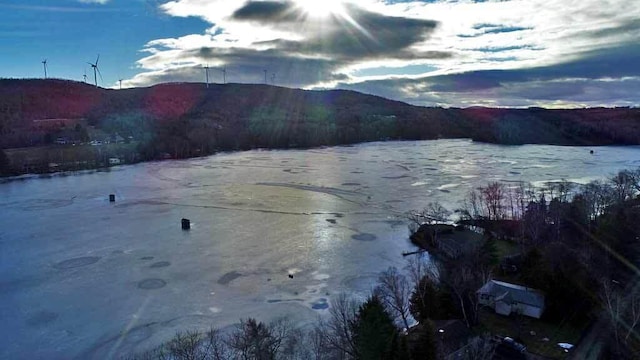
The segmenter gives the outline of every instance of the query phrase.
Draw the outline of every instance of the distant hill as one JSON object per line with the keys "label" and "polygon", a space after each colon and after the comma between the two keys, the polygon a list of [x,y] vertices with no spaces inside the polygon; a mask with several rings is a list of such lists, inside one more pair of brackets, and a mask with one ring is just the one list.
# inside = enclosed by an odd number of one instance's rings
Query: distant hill
{"label": "distant hill", "polygon": [[0,149],[40,145],[52,142],[61,134],[73,136],[70,126],[85,139],[95,133],[120,135],[140,142],[142,158],[153,158],[164,152],[179,158],[222,150],[246,149],[258,147],[276,148],[305,147],[394,139],[410,140],[444,138],[471,138],[477,141],[507,144],[522,144],[527,143],[573,145],[640,144],[640,108],[598,108],[571,110],[470,108],[452,109],[420,107],[352,91],[339,90],[309,91],[265,85],[239,84],[213,84],[208,88],[202,83],[170,83],[150,87],[118,90],[98,88],[84,83],[62,80],[0,80]]}

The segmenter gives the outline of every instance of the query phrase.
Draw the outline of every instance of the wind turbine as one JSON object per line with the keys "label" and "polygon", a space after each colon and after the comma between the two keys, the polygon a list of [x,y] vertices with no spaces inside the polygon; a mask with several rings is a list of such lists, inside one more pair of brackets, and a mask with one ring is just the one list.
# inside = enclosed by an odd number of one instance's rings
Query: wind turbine
{"label": "wind turbine", "polygon": [[207,65],[203,67],[205,71],[206,83],[206,87],[209,88],[209,68],[208,63]]}
{"label": "wind turbine", "polygon": [[121,91],[122,89],[122,83],[123,79],[119,79],[118,82],[119,80],[119,87]]}
{"label": "wind turbine", "polygon": [[276,73],[273,73],[271,77],[272,85],[275,85]]}
{"label": "wind turbine", "polygon": [[42,62],[44,69],[44,78],[47,79],[47,59],[44,59]]}
{"label": "wind turbine", "polygon": [[94,74],[94,78],[95,86],[98,87],[97,79],[97,75],[99,74],[102,81],[102,76],[99,70],[98,65],[98,64],[100,56],[99,53],[95,62],[95,63],[88,62],[88,63],[93,69]]}
{"label": "wind turbine", "polygon": [[87,83],[87,76],[86,71],[86,67],[85,65],[83,77],[84,83]]}
{"label": "wind turbine", "polygon": [[223,84],[226,84],[226,73],[227,71],[225,66],[222,70],[223,76]]}
{"label": "wind turbine", "polygon": [[262,71],[264,71],[264,84],[267,84],[267,71],[266,69]]}

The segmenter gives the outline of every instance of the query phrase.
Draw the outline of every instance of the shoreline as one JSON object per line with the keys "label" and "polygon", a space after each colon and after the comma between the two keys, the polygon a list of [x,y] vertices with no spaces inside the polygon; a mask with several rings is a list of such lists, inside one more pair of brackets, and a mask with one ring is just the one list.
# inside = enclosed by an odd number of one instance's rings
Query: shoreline
{"label": "shoreline", "polygon": [[[276,151],[321,149],[339,147],[350,147],[367,144],[398,142],[446,141],[465,141],[472,143],[501,146],[510,147],[508,148],[531,145],[565,147],[580,147],[589,148],[612,147],[638,147],[640,144],[591,144],[587,145],[573,144],[536,143],[508,144],[482,141],[478,141],[471,138],[441,138],[439,139],[407,140],[389,140],[369,141],[344,144],[324,145],[309,147],[259,147],[248,149],[240,149],[222,150],[207,154],[203,154],[180,158],[167,158],[143,160],[137,160],[129,162],[125,162],[115,165],[107,165],[88,167],[81,169],[63,170],[57,171],[53,170],[38,172],[15,172],[8,175],[0,174],[0,184],[18,181],[30,180],[37,178],[42,178],[61,177],[73,175],[80,175],[91,174],[97,172],[109,172],[111,169],[129,165],[167,161],[175,161],[202,158],[208,157],[220,154],[230,154],[248,151]],[[32,147],[9,149],[0,149],[6,151],[34,151],[52,148],[52,146],[44,147]],[[95,150],[92,147],[88,149]],[[59,147],[63,149],[66,147]]]}

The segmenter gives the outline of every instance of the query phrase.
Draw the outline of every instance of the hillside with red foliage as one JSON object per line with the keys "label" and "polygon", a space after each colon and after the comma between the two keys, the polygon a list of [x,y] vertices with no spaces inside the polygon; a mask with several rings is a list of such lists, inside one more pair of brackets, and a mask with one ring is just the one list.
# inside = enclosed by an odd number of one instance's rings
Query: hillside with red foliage
{"label": "hillside with red foliage", "polygon": [[189,156],[198,153],[259,147],[300,147],[341,144],[392,139],[470,138],[479,141],[508,144],[538,143],[568,145],[640,144],[640,108],[602,108],[567,110],[482,108],[450,109],[420,107],[365,94],[343,90],[309,91],[264,85],[236,84],[219,84],[179,83],[163,84],[150,87],[118,90],[98,88],[84,83],[62,80],[44,80],[0,80],[0,147],[5,148],[41,145],[57,135],[53,129],[33,128],[34,120],[67,119],[57,128],[58,132],[69,129],[75,122],[99,129],[110,134],[117,133],[144,140],[143,152],[151,156],[159,152],[173,153],[175,157]]}

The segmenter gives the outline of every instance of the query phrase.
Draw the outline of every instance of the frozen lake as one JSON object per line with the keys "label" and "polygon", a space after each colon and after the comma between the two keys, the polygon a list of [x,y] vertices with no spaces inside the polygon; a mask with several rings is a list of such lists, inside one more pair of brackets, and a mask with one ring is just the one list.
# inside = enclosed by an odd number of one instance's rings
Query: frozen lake
{"label": "frozen lake", "polygon": [[[564,179],[582,183],[640,165],[640,147],[601,147],[593,148],[528,145],[513,147],[473,143],[466,140],[442,140],[438,141],[373,143],[354,146],[307,150],[239,152],[196,159],[142,164],[115,168],[108,172],[16,181],[0,184],[0,358],[63,359],[109,358],[148,349],[171,337],[177,330],[228,326],[240,318],[255,317],[264,320],[285,314],[302,324],[323,313],[331,296],[343,291],[363,295],[370,290],[379,272],[390,266],[404,266],[401,252],[410,248],[407,225],[397,219],[399,214],[437,200],[453,210],[469,189],[495,180],[540,182]],[[191,218],[194,227],[188,233],[180,229],[180,218]],[[108,194],[116,193],[117,203],[108,203]]]}

